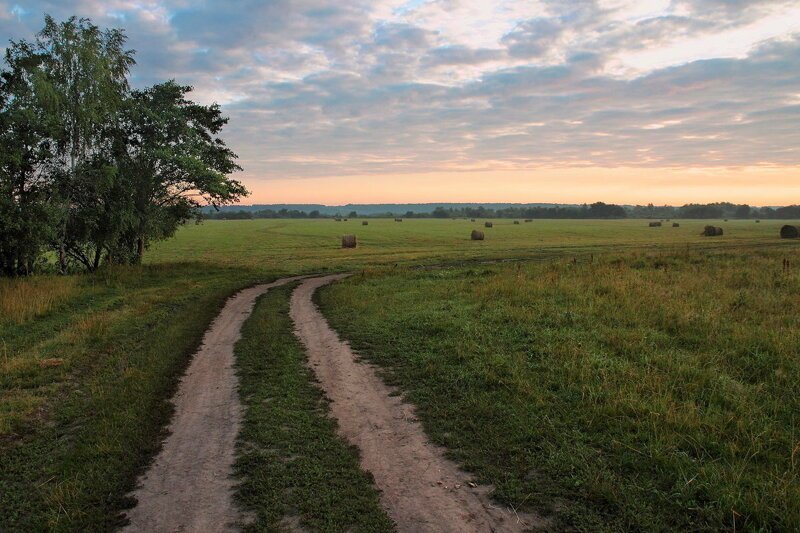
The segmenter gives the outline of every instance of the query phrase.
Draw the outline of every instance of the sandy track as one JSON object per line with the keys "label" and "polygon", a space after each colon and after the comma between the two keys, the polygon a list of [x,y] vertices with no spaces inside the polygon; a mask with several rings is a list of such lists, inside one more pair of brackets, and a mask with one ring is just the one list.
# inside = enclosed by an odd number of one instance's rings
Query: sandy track
{"label": "sandy track", "polygon": [[381,501],[400,531],[466,532],[471,531],[521,531],[542,523],[530,516],[519,518],[514,512],[493,506],[486,495],[487,488],[469,486],[469,476],[444,457],[442,449],[430,444],[414,415],[413,407],[403,403],[379,377],[372,366],[358,361],[347,344],[341,341],[312,302],[313,293],[322,286],[347,276],[331,275],[304,280],[292,295],[290,312],[298,336],[307,349],[310,364],[331,402],[331,413],[338,421],[340,434],[360,450],[362,467],[373,475],[381,494]]}
{"label": "sandy track", "polygon": [[232,498],[235,481],[231,476],[234,459],[235,441],[241,425],[242,410],[237,391],[238,383],[234,367],[234,346],[240,335],[241,326],[252,311],[256,298],[271,288],[303,278],[293,277],[244,289],[229,299],[204,336],[202,346],[194,356],[174,398],[175,412],[169,428],[170,433],[155,461],[139,480],[139,486],[132,494],[138,501],[138,505],[126,513],[131,522],[125,530],[136,532],[178,532],[223,531],[230,528],[239,517]]}

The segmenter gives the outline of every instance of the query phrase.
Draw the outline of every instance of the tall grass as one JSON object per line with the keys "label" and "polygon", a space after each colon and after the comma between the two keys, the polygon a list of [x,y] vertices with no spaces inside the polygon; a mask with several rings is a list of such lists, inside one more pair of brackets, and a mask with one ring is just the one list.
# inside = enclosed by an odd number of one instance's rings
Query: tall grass
{"label": "tall grass", "polygon": [[8,279],[0,278],[0,324],[20,324],[37,317],[44,315],[68,301],[75,293],[77,285],[77,278],[73,277],[40,276],[16,279]]}

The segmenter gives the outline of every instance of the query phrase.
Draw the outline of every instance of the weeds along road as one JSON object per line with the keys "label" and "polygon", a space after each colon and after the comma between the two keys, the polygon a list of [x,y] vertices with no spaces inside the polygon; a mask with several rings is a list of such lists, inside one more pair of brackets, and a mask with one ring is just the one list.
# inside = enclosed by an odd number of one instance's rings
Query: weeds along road
{"label": "weeds along road", "polygon": [[243,324],[252,311],[257,298],[272,288],[302,280],[291,296],[290,314],[297,336],[307,350],[308,360],[331,404],[331,413],[338,422],[340,436],[359,449],[362,468],[373,475],[383,506],[400,531],[521,531],[544,522],[532,515],[523,516],[490,503],[487,487],[479,487],[451,461],[445,459],[443,450],[431,444],[414,416],[413,407],[406,404],[384,384],[371,366],[358,362],[347,344],[341,341],[311,300],[316,289],[345,277],[347,273],[317,277],[290,277],[245,289],[230,298],[205,335],[200,349],[195,355],[173,400],[176,410],[163,447],[132,495],[139,503],[127,513],[130,522],[126,531],[220,531],[233,528],[243,520],[233,498],[236,480],[232,477],[236,439],[240,430],[243,410],[238,394],[238,380],[235,372],[234,349]]}

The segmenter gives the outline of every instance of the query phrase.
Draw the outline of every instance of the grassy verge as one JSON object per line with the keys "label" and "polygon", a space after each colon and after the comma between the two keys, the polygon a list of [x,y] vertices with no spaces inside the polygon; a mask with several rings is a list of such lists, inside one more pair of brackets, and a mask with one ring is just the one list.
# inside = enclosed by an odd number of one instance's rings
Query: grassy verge
{"label": "grassy verge", "polygon": [[798,329],[800,272],[782,270],[782,258],[800,265],[798,252],[745,252],[629,255],[596,259],[593,263],[564,261],[533,264],[367,273],[323,290],[318,299],[331,323],[366,357],[386,370],[388,380],[400,386],[416,406],[428,434],[484,481],[496,485],[495,497],[506,503],[555,515],[562,527],[615,530],[751,529],[794,530],[800,527],[800,333]]}
{"label": "grassy verge", "polygon": [[60,292],[53,293],[46,277],[6,282],[0,301],[15,312],[0,319],[2,350],[0,386],[0,531],[99,531],[112,529],[120,523],[120,510],[126,506],[125,494],[133,485],[137,473],[157,449],[172,408],[167,401],[206,328],[229,294],[252,281],[251,273],[189,264],[115,269],[93,276],[77,276],[59,279]]}
{"label": "grassy verge", "polygon": [[315,531],[391,531],[392,524],[380,506],[369,475],[360,470],[356,453],[335,435],[335,421],[328,417],[326,403],[321,392],[312,382],[312,375],[305,365],[305,351],[293,335],[293,326],[288,315],[289,286],[272,290],[260,300],[244,327],[242,339],[235,345],[241,396],[245,406],[245,418],[238,444],[237,472],[242,480],[237,495],[243,507],[254,514],[256,520],[245,528],[254,531],[295,530],[300,527]]}

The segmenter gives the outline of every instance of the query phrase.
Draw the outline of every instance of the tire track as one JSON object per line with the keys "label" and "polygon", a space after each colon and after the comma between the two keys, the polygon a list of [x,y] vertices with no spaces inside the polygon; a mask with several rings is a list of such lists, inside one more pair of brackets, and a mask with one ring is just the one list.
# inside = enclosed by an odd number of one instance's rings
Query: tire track
{"label": "tire track", "polygon": [[299,275],[244,289],[230,298],[205,334],[200,348],[193,358],[173,399],[175,412],[168,428],[169,434],[154,462],[138,480],[138,488],[131,494],[139,503],[126,513],[130,523],[124,530],[132,532],[222,531],[231,529],[240,517],[233,501],[235,481],[232,477],[235,443],[241,425],[242,409],[238,396],[238,382],[234,366],[234,346],[239,338],[242,325],[251,313],[257,298],[272,288],[305,278]]}
{"label": "tire track", "polygon": [[473,486],[468,475],[444,457],[443,450],[429,442],[414,415],[413,407],[403,402],[379,377],[372,366],[358,361],[350,347],[339,339],[312,301],[312,296],[318,288],[348,276],[340,274],[306,279],[293,291],[290,312],[298,337],[307,349],[310,364],[331,402],[331,413],[338,421],[340,434],[360,450],[362,467],[371,473],[381,494],[381,502],[401,532],[427,531],[448,532],[483,531],[518,531],[547,525],[537,517],[528,515],[521,517],[512,511],[492,505],[487,495],[489,488]]}

